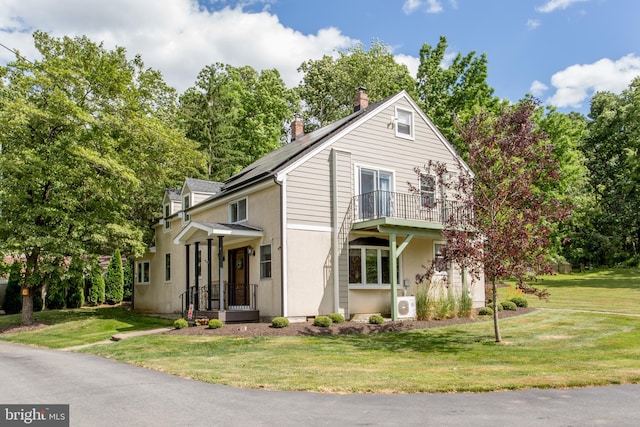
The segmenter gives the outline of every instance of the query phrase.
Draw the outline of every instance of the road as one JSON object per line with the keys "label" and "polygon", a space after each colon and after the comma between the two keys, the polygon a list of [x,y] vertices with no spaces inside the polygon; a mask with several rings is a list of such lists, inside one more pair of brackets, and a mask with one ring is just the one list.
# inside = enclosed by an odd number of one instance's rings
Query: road
{"label": "road", "polygon": [[315,426],[356,425],[389,426],[497,426],[507,425],[530,426],[640,426],[640,385],[628,385],[560,390],[532,390],[486,393],[386,395],[361,394],[357,395],[341,395],[299,392],[283,392],[239,389],[194,381],[120,363],[97,356],[36,348],[0,342],[0,404],[70,404],[70,426],[119,426]]}

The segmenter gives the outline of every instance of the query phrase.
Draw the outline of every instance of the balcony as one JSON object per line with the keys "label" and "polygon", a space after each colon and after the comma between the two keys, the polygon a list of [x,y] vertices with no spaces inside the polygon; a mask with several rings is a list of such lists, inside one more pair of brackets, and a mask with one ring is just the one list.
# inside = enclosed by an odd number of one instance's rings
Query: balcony
{"label": "balcony", "polygon": [[425,228],[442,229],[445,224],[459,224],[468,223],[471,216],[469,207],[460,202],[451,200],[436,200],[433,196],[392,192],[379,190],[354,196],[352,202],[354,223],[364,222],[391,218],[418,224]]}

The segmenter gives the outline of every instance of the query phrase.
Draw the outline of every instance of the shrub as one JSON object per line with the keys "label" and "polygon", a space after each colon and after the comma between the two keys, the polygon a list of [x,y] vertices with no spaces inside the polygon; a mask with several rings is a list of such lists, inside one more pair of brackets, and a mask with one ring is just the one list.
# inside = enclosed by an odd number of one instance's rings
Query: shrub
{"label": "shrub", "polygon": [[528,307],[528,300],[525,298],[521,296],[516,296],[509,298],[509,300],[516,304],[517,307],[521,307],[524,308]]}
{"label": "shrub", "polygon": [[372,324],[382,324],[384,323],[384,319],[381,315],[377,314],[376,314],[369,316],[369,323]]}
{"label": "shrub", "polygon": [[500,304],[504,310],[512,311],[516,311],[517,310],[517,306],[514,302],[510,301],[504,301],[500,303]]}
{"label": "shrub", "polygon": [[124,286],[124,278],[121,255],[119,249],[116,249],[110,261],[104,277],[105,287],[105,302],[108,304],[116,304],[121,302],[123,298]]}
{"label": "shrub", "polygon": [[223,326],[223,322],[221,320],[217,319],[212,319],[208,321],[208,327],[211,329],[217,329],[222,327]]}
{"label": "shrub", "polygon": [[65,292],[64,285],[62,281],[58,276],[52,276],[49,281],[47,288],[46,298],[45,305],[47,309],[61,309],[65,307]]}
{"label": "shrub", "polygon": [[289,326],[289,322],[290,323],[288,319],[284,317],[277,317],[272,320],[271,325],[274,328],[283,328]]}
{"label": "shrub", "polygon": [[430,320],[433,309],[433,303],[429,294],[429,286],[421,284],[417,288],[415,298],[416,296],[416,316],[417,320]]}
{"label": "shrub", "polygon": [[123,269],[123,301],[131,301],[133,290],[133,260],[127,259],[125,262]]}
{"label": "shrub", "polygon": [[332,323],[343,323],[345,320],[344,316],[342,314],[338,313],[332,313],[327,316],[331,319]]}
{"label": "shrub", "polygon": [[188,326],[188,322],[183,318],[181,318],[174,321],[174,328],[179,329],[187,328]]}
{"label": "shrub", "polygon": [[88,291],[86,301],[88,305],[92,306],[96,306],[103,302],[104,296],[105,286],[104,282],[99,265],[92,268],[90,274],[87,281],[88,283]]}
{"label": "shrub", "polygon": [[494,312],[492,308],[490,307],[483,307],[479,309],[478,314],[484,316],[489,316],[494,314]]}
{"label": "shrub", "polygon": [[330,317],[326,316],[320,316],[316,317],[313,323],[314,326],[325,327],[329,327],[332,323],[332,321]]}
{"label": "shrub", "polygon": [[22,308],[22,301],[21,288],[22,264],[16,261],[11,265],[9,277],[4,300],[3,309],[7,314],[15,314],[20,312]]}
{"label": "shrub", "polygon": [[471,296],[470,291],[467,285],[464,283],[462,289],[457,306],[457,315],[460,317],[470,317],[472,312],[473,304],[473,300]]}

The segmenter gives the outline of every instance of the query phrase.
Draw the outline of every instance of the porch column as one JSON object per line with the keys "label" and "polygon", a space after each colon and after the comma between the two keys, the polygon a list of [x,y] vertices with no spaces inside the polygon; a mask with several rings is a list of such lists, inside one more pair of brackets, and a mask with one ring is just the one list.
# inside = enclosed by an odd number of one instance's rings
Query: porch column
{"label": "porch column", "polygon": [[194,299],[195,299],[194,304],[194,308],[196,311],[199,310],[199,265],[201,261],[200,259],[199,246],[199,242],[195,242],[194,249],[194,284],[195,288]]}
{"label": "porch column", "polygon": [[219,269],[220,303],[220,311],[223,312],[225,307],[224,302],[225,302],[224,293],[225,295],[224,288],[224,261],[223,242],[224,236],[218,236],[218,244],[219,250],[218,255]]}
{"label": "porch column", "polygon": [[186,282],[185,305],[185,313],[188,313],[189,305],[190,277],[190,244],[185,244],[186,254]]}
{"label": "porch column", "polygon": [[390,264],[390,268],[391,294],[391,316],[393,321],[396,321],[398,319],[397,306],[397,256],[396,233],[389,234]]}
{"label": "porch column", "polygon": [[208,295],[207,310],[212,311],[212,295],[213,297],[212,288],[212,258],[211,254],[212,250],[212,239],[207,239],[207,280],[208,286],[207,284]]}

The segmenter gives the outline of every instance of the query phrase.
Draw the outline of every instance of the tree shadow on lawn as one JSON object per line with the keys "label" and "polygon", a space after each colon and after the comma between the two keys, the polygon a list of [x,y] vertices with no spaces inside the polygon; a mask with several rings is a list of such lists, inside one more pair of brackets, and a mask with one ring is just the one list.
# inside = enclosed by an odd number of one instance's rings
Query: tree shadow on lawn
{"label": "tree shadow on lawn", "polygon": [[468,349],[471,345],[488,341],[492,338],[483,334],[476,334],[456,328],[437,329],[432,329],[379,334],[359,335],[351,335],[341,337],[342,342],[353,346],[362,350],[398,352],[405,352],[409,351],[413,352],[446,353],[455,354]]}

